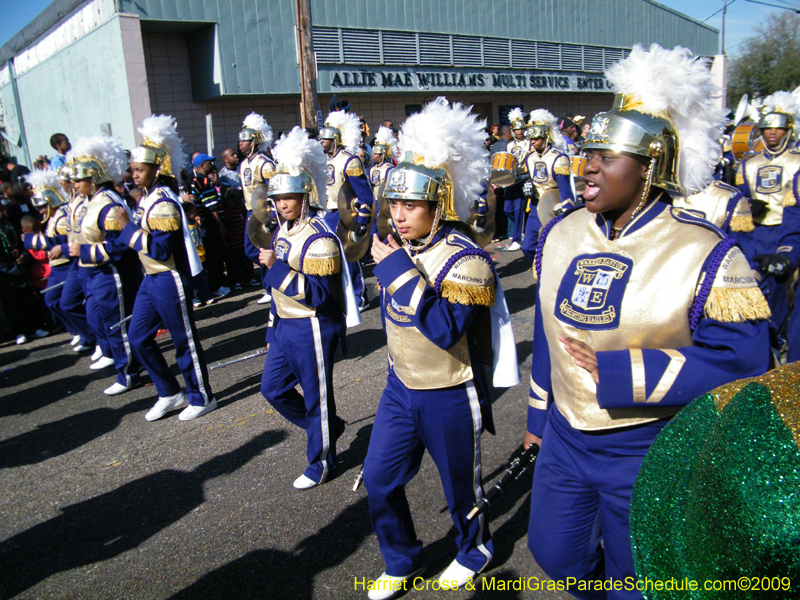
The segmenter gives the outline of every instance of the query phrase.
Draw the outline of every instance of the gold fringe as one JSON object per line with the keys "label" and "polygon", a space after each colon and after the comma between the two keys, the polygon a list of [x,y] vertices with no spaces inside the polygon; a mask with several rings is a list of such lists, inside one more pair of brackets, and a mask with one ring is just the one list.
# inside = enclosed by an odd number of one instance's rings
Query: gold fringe
{"label": "gold fringe", "polygon": [[311,258],[305,258],[303,261],[303,272],[308,275],[315,276],[328,276],[336,274],[341,271],[341,257],[339,256],[321,259]]}
{"label": "gold fringe", "polygon": [[349,176],[361,176],[364,172],[359,159],[359,164],[353,167],[347,168],[345,172]]}
{"label": "gold fringe", "polygon": [[758,287],[742,288],[725,288],[713,287],[710,292],[703,311],[707,317],[720,322],[742,322],[750,320],[769,319],[772,315],[766,300]]}
{"label": "gold fringe", "polygon": [[56,228],[56,232],[60,235],[66,235],[67,233],[67,228],[64,226],[57,226]]}
{"label": "gold fringe", "polygon": [[742,232],[750,232],[754,231],[754,225],[752,215],[740,215],[736,216],[733,216],[730,222],[730,227],[731,231]]}
{"label": "gold fringe", "polygon": [[782,206],[787,207],[796,205],[796,200],[794,196],[794,193],[793,189],[789,189],[782,199]]}
{"label": "gold fringe", "polygon": [[103,229],[106,231],[121,231],[122,229],[114,218],[107,217],[104,222]]}
{"label": "gold fringe", "polygon": [[441,283],[442,297],[451,302],[466,305],[471,305],[492,306],[495,301],[495,283],[488,286],[475,286],[459,284],[446,279]]}
{"label": "gold fringe", "polygon": [[148,217],[148,225],[151,231],[178,231],[181,227],[181,220],[177,217]]}
{"label": "gold fringe", "polygon": [[735,185],[740,185],[744,184],[744,179],[742,171],[741,170],[736,172],[735,181]]}
{"label": "gold fringe", "polygon": [[560,175],[565,176],[570,175],[571,171],[570,167],[565,167],[555,166],[553,170],[556,175]]}

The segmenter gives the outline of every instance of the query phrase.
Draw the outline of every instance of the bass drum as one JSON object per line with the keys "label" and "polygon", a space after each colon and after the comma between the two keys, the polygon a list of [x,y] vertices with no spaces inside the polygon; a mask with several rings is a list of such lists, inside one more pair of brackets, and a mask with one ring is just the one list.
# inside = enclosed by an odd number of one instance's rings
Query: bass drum
{"label": "bass drum", "polygon": [[740,161],[744,155],[750,152],[760,152],[763,148],[763,141],[756,123],[752,122],[745,122],[737,126],[732,133],[731,140],[732,152],[736,160]]}
{"label": "bass drum", "polygon": [[482,248],[484,248],[489,245],[494,237],[496,223],[495,219],[496,213],[496,196],[491,186],[487,186],[487,196],[486,201],[487,205],[486,222],[481,228],[477,227],[475,223],[479,215],[477,211],[478,204],[477,199],[473,204],[470,210],[470,215],[467,220],[467,224],[471,230],[476,243]]}

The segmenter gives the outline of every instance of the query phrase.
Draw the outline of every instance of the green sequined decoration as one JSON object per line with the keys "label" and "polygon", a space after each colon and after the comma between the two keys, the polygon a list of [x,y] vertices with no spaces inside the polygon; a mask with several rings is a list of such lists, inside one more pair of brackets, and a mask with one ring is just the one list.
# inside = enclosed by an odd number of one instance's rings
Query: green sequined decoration
{"label": "green sequined decoration", "polygon": [[[648,600],[739,598],[800,598],[800,453],[797,442],[800,431],[800,365],[794,364],[746,383],[737,382],[696,399],[670,422],[653,444],[640,469],[632,497],[630,519],[634,560],[640,581],[675,581],[671,590],[646,589],[643,593]],[[747,588],[704,589],[707,580],[713,587],[748,577]],[[687,589],[686,580],[697,582],[697,590]]]}

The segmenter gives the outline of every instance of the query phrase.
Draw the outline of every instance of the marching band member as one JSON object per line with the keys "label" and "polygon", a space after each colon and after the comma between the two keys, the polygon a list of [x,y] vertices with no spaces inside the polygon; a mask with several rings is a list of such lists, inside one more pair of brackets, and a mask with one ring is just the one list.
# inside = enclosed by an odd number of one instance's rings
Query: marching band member
{"label": "marching band member", "polygon": [[762,275],[761,288],[769,302],[772,313],[773,345],[778,346],[776,335],[788,318],[788,361],[800,360],[800,313],[790,316],[789,298],[786,292],[786,282],[797,270],[800,263],[800,196],[797,183],[800,176],[800,151],[794,149],[795,139],[793,132],[795,120],[800,114],[800,106],[796,97],[787,92],[778,92],[764,99],[759,127],[764,145],[763,152],[743,158],[736,175],[736,183],[744,195],[750,198],[755,229],[742,243],[752,266]]}
{"label": "marching band member", "polygon": [[[266,155],[269,150],[273,140],[273,131],[263,116],[256,113],[252,113],[243,120],[243,127],[239,134],[239,150],[244,156],[239,166],[239,172],[248,220],[252,213],[251,200],[254,188],[260,184],[268,185],[269,179],[274,171],[275,167],[274,161]],[[245,231],[244,247],[247,258],[258,264],[259,249],[253,245]],[[261,277],[265,295],[258,303],[267,303],[271,299],[265,281],[266,275],[262,269]]]}
{"label": "marching band member", "polygon": [[538,201],[536,207],[532,206],[525,228],[522,250],[526,257],[533,263],[540,229],[561,212],[572,205],[575,201],[571,183],[570,160],[566,153],[563,135],[559,132],[555,116],[545,109],[538,109],[530,112],[527,135],[531,138],[531,150],[524,159],[524,167],[531,179]]}
{"label": "marching band member", "polygon": [[515,108],[510,111],[508,116],[514,137],[508,144],[507,151],[514,155],[518,161],[518,170],[519,176],[515,182],[509,186],[502,189],[503,208],[508,220],[513,226],[513,233],[509,230],[511,240],[505,250],[510,251],[520,250],[524,228],[524,202],[523,185],[527,178],[525,168],[525,157],[533,150],[531,140],[525,137],[526,132],[524,115],[520,108]]}
{"label": "marching band member", "polygon": [[[63,311],[60,304],[64,285],[71,270],[74,259],[70,258],[67,233],[69,220],[68,201],[63,192],[58,173],[52,170],[35,170],[24,177],[34,188],[33,204],[40,211],[45,229],[42,233],[25,235],[24,244],[25,248],[31,250],[48,250],[51,272],[48,281],[48,290],[44,295],[44,301],[49,310],[63,323],[65,327],[77,340],[72,346],[80,345],[81,337],[80,332],[87,328],[85,314]],[[92,346],[87,346],[85,350],[89,350]]]}
{"label": "marching band member", "polygon": [[[319,133],[318,138],[328,158],[327,173],[327,198],[325,220],[332,231],[336,232],[340,219],[338,198],[343,194],[356,200],[354,207],[357,211],[357,230],[350,233],[360,238],[369,234],[374,200],[372,188],[365,174],[363,163],[356,155],[361,139],[361,131],[358,116],[342,111],[331,112]],[[356,297],[362,310],[368,306],[368,301],[362,268],[359,261],[348,263]]]}
{"label": "marching band member", "polygon": [[69,247],[71,257],[79,257],[79,264],[87,269],[87,298],[92,297],[93,309],[87,310],[87,318],[91,321],[102,348],[105,343],[108,347],[91,368],[98,369],[113,365],[118,372],[116,382],[104,391],[108,396],[126,392],[139,383],[139,366],[132,352],[124,319],[130,315],[137,288],[141,280],[141,267],[134,253],[120,239],[120,228],[114,216],[118,207],[127,208],[114,189],[114,181],[121,181],[127,166],[127,157],[118,140],[109,136],[93,136],[78,139],[68,156],[68,162],[72,163],[74,183],[78,192],[88,199],[77,213],[72,228],[78,233]]}
{"label": "marching band member", "polygon": [[769,363],[767,325],[769,310],[743,254],[734,241],[705,220],[671,206],[670,194],[680,195],[704,188],[711,180],[723,114],[710,103],[715,91],[706,64],[681,47],[669,51],[654,45],[647,51],[636,45],[630,56],[606,72],[617,94],[612,110],[596,115],[584,146],[585,205],[563,213],[542,230],[536,257],[538,278],[526,444],[541,443],[533,480],[528,545],[537,563],[554,581],[574,577],[586,583],[585,591],[570,590],[577,598],[641,598],[640,591],[603,591],[602,580],[635,577],[628,521],[631,490],[645,452],[672,415],[703,392],[735,379],[765,373]]}
{"label": "marching band member", "polygon": [[[195,325],[191,303],[192,278],[203,270],[180,203],[175,173],[187,160],[173,117],[160,115],[147,117],[139,131],[144,137],[142,144],[133,150],[130,163],[134,183],[143,193],[132,222],[126,210],[118,208],[115,217],[121,231],[119,240],[137,252],[145,271],[145,276],[136,297],[129,329],[129,334],[134,354],[150,375],[158,394],[158,400],[145,417],[148,421],[157,420],[188,401],[189,405],[177,417],[182,421],[192,420],[214,410],[217,406],[209,381],[206,363]],[[170,370],[155,340],[156,334],[162,323],[170,333],[175,349],[176,359],[186,386],[185,394]]]}
{"label": "marching band member", "polygon": [[[292,483],[296,489],[305,490],[324,483],[336,466],[336,443],[346,424],[336,413],[333,384],[334,353],[340,342],[344,345],[345,326],[360,323],[356,302],[343,265],[343,251],[337,237],[313,211],[325,195],[327,159],[321,145],[308,137],[303,129],[296,127],[275,144],[273,155],[277,162],[277,168],[270,180],[268,193],[283,221],[272,239],[271,248],[261,250],[259,258],[266,271],[266,281],[271,288],[273,297],[267,335],[269,347],[261,384],[261,392],[270,404],[285,418],[306,431],[308,468]],[[302,389],[302,395],[294,388],[298,383]]]}
{"label": "marching band member", "polygon": [[706,188],[688,196],[675,198],[673,206],[693,211],[701,216],[729,235],[737,239],[743,246],[747,243],[741,239],[743,234],[751,233],[754,229],[753,217],[748,199],[741,191],[720,180],[715,180]]}
{"label": "marching band member", "polygon": [[[397,161],[397,139],[390,128],[382,126],[378,130],[372,150],[372,159],[373,165],[369,171],[369,180],[372,185],[374,201],[379,203],[379,211],[382,206],[385,210],[385,201],[382,197],[382,191],[386,184],[389,172],[393,169]],[[378,217],[373,222],[371,232],[374,236],[378,232]]]}
{"label": "marching band member", "polygon": [[439,578],[453,588],[462,586],[486,568],[492,559],[493,547],[484,516],[467,521],[467,515],[482,494],[480,440],[483,430],[494,432],[487,384],[482,363],[488,348],[476,342],[480,335],[493,340],[496,387],[510,387],[519,381],[515,347],[508,319],[505,328],[494,327],[508,315],[499,280],[490,257],[471,240],[463,223],[488,171],[487,153],[483,148],[485,122],[478,122],[467,107],[439,98],[406,121],[400,134],[400,147],[406,158],[391,172],[385,191],[399,243],[392,235],[385,242],[373,237],[372,253],[381,290],[381,310],[388,341],[389,367],[387,382],[378,407],[363,474],[368,493],[370,516],[387,569],[367,592],[370,600],[385,600],[396,595],[404,582],[424,570],[421,541],[417,539],[404,488],[417,473],[426,448],[438,469],[456,532],[457,556]]}

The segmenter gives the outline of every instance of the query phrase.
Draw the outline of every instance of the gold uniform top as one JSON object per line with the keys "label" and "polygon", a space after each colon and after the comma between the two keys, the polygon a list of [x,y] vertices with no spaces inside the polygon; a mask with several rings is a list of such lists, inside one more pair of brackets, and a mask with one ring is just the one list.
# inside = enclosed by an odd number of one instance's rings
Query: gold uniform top
{"label": "gold uniform top", "polygon": [[529,153],[533,151],[533,141],[527,139],[519,140],[514,139],[508,142],[507,151],[512,154],[518,159],[520,167],[522,166],[525,158]]}
{"label": "gold uniform top", "polygon": [[[46,250],[48,245],[46,238],[54,239],[57,235],[63,236],[68,234],[68,227],[69,219],[68,206],[65,205],[57,208],[52,216],[47,219],[45,225],[45,232],[31,235],[32,239],[30,243],[32,249],[37,250]],[[68,264],[72,261],[69,256],[63,254],[57,258],[50,258],[49,263],[51,267]]]}
{"label": "gold uniform top", "polygon": [[388,173],[394,166],[389,159],[384,159],[384,161],[379,165],[372,167],[369,172],[369,177],[373,190],[374,198],[382,202],[382,193],[387,180]]}
{"label": "gold uniform top", "polygon": [[134,222],[140,227],[130,238],[127,245],[137,252],[146,274],[154,274],[176,270],[176,265],[173,254],[162,260],[151,257],[148,251],[151,247],[149,237],[154,232],[165,232],[182,231],[182,215],[178,204],[179,200],[172,191],[165,187],[159,185],[141,199],[134,214]]}
{"label": "gold uniform top", "polygon": [[76,236],[79,232],[80,227],[77,223],[77,217],[78,213],[84,206],[88,198],[77,193],[70,201],[67,206],[68,221],[67,222],[67,233],[68,241],[71,242],[76,241]]}
{"label": "gold uniform top", "polygon": [[529,175],[536,190],[539,201],[537,205],[537,215],[543,227],[555,217],[555,212],[562,202],[555,175],[570,176],[570,160],[567,155],[550,145],[541,156],[535,149],[531,151],[525,159],[525,170]]}
{"label": "gold uniform top", "polygon": [[[350,187],[344,176],[357,177],[364,174],[363,164],[359,158],[342,148],[339,148],[333,156],[328,157],[327,164],[327,199],[326,210],[338,210],[338,202],[339,196],[345,186]],[[351,190],[351,192],[355,197],[355,192]]]}
{"label": "gold uniform top", "polygon": [[[606,232],[596,223],[599,217],[582,208],[566,214],[547,234],[540,261],[539,304],[546,339],[539,342],[549,348],[550,374],[532,372],[529,408],[545,410],[550,392],[559,411],[575,429],[591,431],[637,425],[673,415],[682,407],[658,405],[669,391],[688,360],[679,350],[694,345],[689,312],[694,308],[705,278],[704,264],[724,236],[694,216],[656,201],[651,203],[613,240],[607,239]],[[768,318],[770,312],[744,255],[735,245],[723,256],[701,313],[713,320],[729,323]],[[588,345],[596,352],[620,351],[631,371],[633,407],[606,409],[599,407],[597,386],[589,372],[577,365],[558,340],[558,336],[570,337]],[[647,376],[642,350],[658,349],[669,362],[656,386]],[[534,362],[540,348],[534,335]]]}
{"label": "gold uniform top", "polygon": [[[795,181],[800,170],[800,150],[788,149],[774,156],[766,150],[755,155],[744,158],[740,164],[736,176],[736,186],[744,186],[744,193],[751,198],[766,202],[769,210],[763,214],[753,218],[755,225],[776,226],[782,223],[783,207],[796,205],[800,199]],[[789,139],[788,147],[793,146],[793,141]]]}
{"label": "gold uniform top", "polygon": [[75,212],[75,220],[72,228],[77,244],[93,246],[89,255],[95,258],[95,262],[85,263],[79,258],[79,265],[85,267],[95,267],[106,263],[111,259],[104,246],[105,236],[105,231],[121,231],[114,216],[110,211],[106,214],[102,226],[100,222],[101,211],[110,205],[123,206],[122,201],[117,194],[107,189],[103,189],[94,195],[91,199],[80,206]]}
{"label": "gold uniform top", "polygon": [[673,199],[673,206],[692,211],[724,231],[743,232],[750,232],[754,230],[754,224],[748,200],[739,190],[721,181],[715,181],[704,190],[686,197],[681,197]]}
{"label": "gold uniform top", "polygon": [[[289,265],[291,270],[278,287],[272,286],[272,302],[278,316],[282,319],[297,319],[317,316],[317,309],[301,302],[305,300],[308,288],[308,276],[328,276],[342,273],[342,258],[338,239],[325,226],[321,219],[315,217],[298,221],[289,231],[287,222],[283,223],[273,238],[272,246],[278,258]],[[344,298],[343,291],[335,288],[334,294],[339,301]]]}
{"label": "gold uniform top", "polygon": [[273,161],[261,152],[257,152],[251,156],[245,158],[240,162],[239,171],[246,208],[248,211],[252,211],[251,202],[252,194],[256,186],[262,183],[266,185],[276,169]]}
{"label": "gold uniform top", "polygon": [[[452,230],[424,251],[410,257],[414,266],[406,272],[398,275],[386,288],[385,293],[390,297],[383,302],[390,365],[399,379],[408,389],[438,389],[462,384],[474,378],[466,331],[448,350],[437,346],[413,323],[425,293],[434,293],[452,303],[468,305],[493,306],[496,283],[490,259],[478,246],[462,233]],[[488,319],[478,322],[475,335],[491,347],[491,325]],[[398,289],[415,280],[416,284],[406,302],[398,293]],[[448,319],[441,317],[431,327],[448,326]],[[438,319],[434,309],[425,314],[430,321]]]}

